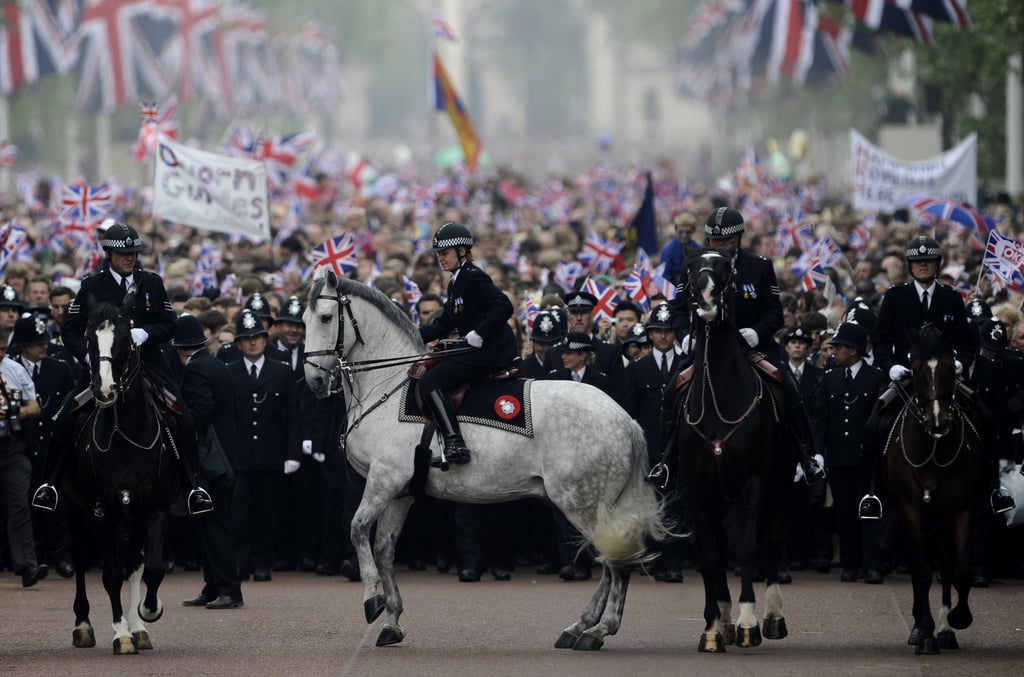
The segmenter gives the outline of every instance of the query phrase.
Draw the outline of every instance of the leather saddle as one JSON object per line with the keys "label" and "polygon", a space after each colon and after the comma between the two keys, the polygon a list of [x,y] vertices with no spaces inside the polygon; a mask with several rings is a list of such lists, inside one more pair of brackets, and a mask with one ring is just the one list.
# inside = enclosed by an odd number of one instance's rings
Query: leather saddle
{"label": "leather saddle", "polygon": [[[493,372],[487,377],[490,382],[500,382],[518,379],[523,377],[521,366],[523,358],[516,356],[509,367]],[[443,354],[432,356],[425,357],[411,365],[407,373],[410,380],[418,382],[426,373],[431,368],[444,358]],[[467,382],[452,388],[448,392],[453,408],[458,412],[461,408],[463,399],[471,384]],[[454,345],[464,345],[462,341],[441,340],[431,353],[442,353]]]}

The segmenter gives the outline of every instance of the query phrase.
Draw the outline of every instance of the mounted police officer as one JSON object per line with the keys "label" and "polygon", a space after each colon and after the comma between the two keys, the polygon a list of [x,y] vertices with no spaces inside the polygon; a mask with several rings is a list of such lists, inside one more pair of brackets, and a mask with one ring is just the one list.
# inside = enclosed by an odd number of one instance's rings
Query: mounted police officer
{"label": "mounted police officer", "polygon": [[424,374],[417,386],[418,401],[440,431],[444,442],[443,454],[432,459],[431,466],[442,468],[446,463],[464,464],[470,462],[470,451],[466,447],[447,390],[463,383],[482,380],[495,371],[509,367],[518,353],[515,337],[507,321],[513,315],[513,307],[507,296],[495,286],[490,277],[472,262],[473,236],[465,225],[447,221],[435,232],[430,250],[436,253],[440,267],[452,275],[441,315],[429,324],[420,327],[420,334],[425,344],[457,332],[474,351],[444,358]]}
{"label": "mounted police officer", "polygon": [[[87,364],[88,349],[85,334],[90,315],[102,303],[115,304],[132,324],[131,336],[138,349],[144,371],[156,389],[164,391],[165,398],[180,401],[176,384],[159,345],[172,338],[175,332],[175,315],[160,275],[142,270],[137,257],[144,247],[143,241],[134,227],[124,223],[114,223],[104,231],[99,244],[108,256],[96,271],[83,279],[78,293],[67,309],[62,334],[65,346],[80,363]],[[38,488],[33,498],[33,506],[53,511],[57,502],[54,473],[59,473],[58,461],[61,450],[51,443],[49,453],[54,459],[46,458],[47,469],[53,471],[50,481]],[[185,473],[193,489],[188,498],[188,508],[193,515],[213,508],[208,492],[194,484],[193,468],[186,468]],[[54,430],[66,428],[74,402],[69,399],[57,414]],[[91,391],[85,390],[74,398],[79,406],[90,399]]]}
{"label": "mounted police officer", "polygon": [[[774,366],[779,366],[781,352],[773,337],[784,325],[783,312],[776,275],[772,261],[740,248],[741,240],[745,230],[743,218],[739,211],[726,207],[720,207],[711,212],[706,220],[704,232],[709,247],[722,252],[732,252],[735,290],[731,316],[739,330],[740,336],[750,350],[763,353]],[[785,424],[794,438],[808,484],[824,478],[824,472],[819,461],[815,457],[807,414],[803,407],[797,385],[788,369],[781,369],[784,400],[784,412]],[[677,288],[676,298],[670,302],[673,312],[673,325],[684,352],[688,354],[695,342],[690,335],[690,304],[693,293],[685,276]]]}
{"label": "mounted police officer", "polygon": [[[883,297],[872,340],[876,365],[894,382],[881,397],[868,421],[864,445],[865,476],[869,487],[859,506],[860,519],[879,519],[882,512],[881,500],[874,493],[875,481],[882,449],[881,435],[888,427],[899,408],[894,405],[897,384],[912,375],[909,366],[910,342],[909,329],[919,330],[926,323],[948,330],[954,348],[958,375],[962,373],[964,364],[973,361],[978,344],[977,334],[969,325],[964,301],[957,291],[936,281],[942,257],[941,245],[931,237],[921,236],[909,241],[906,254],[912,281],[892,286]],[[990,505],[997,514],[1014,508],[1013,498],[1000,490],[997,476],[993,474],[994,485]],[[973,403],[967,403],[969,415],[977,421],[978,409]]]}

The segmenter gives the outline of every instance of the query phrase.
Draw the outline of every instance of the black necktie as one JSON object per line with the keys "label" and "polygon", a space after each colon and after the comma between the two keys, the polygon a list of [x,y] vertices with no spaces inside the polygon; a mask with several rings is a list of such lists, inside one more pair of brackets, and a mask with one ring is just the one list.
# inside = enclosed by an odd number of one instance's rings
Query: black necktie
{"label": "black necktie", "polygon": [[669,373],[669,358],[668,354],[663,354],[661,364],[661,374],[663,382],[667,380]]}
{"label": "black necktie", "polygon": [[928,297],[928,293],[926,290],[922,295],[922,304],[925,310],[929,309],[928,308],[928,301],[929,301]]}
{"label": "black necktie", "polygon": [[40,365],[36,364],[33,367],[32,376],[34,380],[38,379],[39,375],[39,366]]}
{"label": "black necktie", "polygon": [[845,373],[845,387],[848,392],[851,387],[852,379],[852,368],[846,368]]}
{"label": "black necktie", "polygon": [[798,368],[794,370],[794,379],[798,382],[799,382],[802,376],[802,368]]}
{"label": "black necktie", "polygon": [[122,277],[121,284],[121,290],[123,295],[126,295],[128,291],[128,282],[126,277]]}
{"label": "black necktie", "polygon": [[256,381],[258,377],[258,373],[257,368],[255,364],[252,364],[251,367],[250,373],[253,381],[254,383]]}

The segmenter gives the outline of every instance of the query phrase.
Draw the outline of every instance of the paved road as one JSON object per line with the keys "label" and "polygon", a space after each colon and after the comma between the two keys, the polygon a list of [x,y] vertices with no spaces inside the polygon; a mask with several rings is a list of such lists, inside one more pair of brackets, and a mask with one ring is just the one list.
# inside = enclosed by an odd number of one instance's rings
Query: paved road
{"label": "paved road", "polygon": [[166,578],[160,594],[167,607],[162,621],[149,626],[156,650],[135,656],[112,656],[108,604],[97,574],[90,574],[97,648],[71,648],[73,581],[50,578],[31,589],[22,589],[18,578],[9,573],[0,574],[0,674],[7,675],[426,675],[559,675],[759,675],[945,675],[1020,674],[1024,661],[1024,580],[1004,581],[971,594],[976,624],[958,635],[962,650],[918,658],[905,643],[910,627],[911,594],[908,576],[894,576],[881,586],[839,583],[838,574],[798,573],[794,584],[783,587],[790,637],[749,650],[730,648],[725,656],[696,653],[704,595],[697,575],[691,571],[682,585],[665,584],[634,576],[621,630],[596,654],[551,649],[562,628],[573,622],[592,592],[593,582],[562,583],[556,577],[515,574],[510,582],[459,583],[453,575],[402,571],[399,580],[407,612],[401,618],[408,635],[401,645],[384,649],[373,646],[383,620],[368,627],[362,619],[361,586],[341,578],[297,573],[276,574],[270,583],[245,583],[245,609],[226,611],[182,608],[180,601],[200,591],[200,574],[176,572]]}

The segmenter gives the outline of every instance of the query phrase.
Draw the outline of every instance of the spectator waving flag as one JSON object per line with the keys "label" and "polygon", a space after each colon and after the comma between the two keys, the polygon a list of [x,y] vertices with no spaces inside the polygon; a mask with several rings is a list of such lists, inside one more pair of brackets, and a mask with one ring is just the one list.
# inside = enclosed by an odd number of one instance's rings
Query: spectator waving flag
{"label": "spectator waving flag", "polygon": [[593,231],[588,237],[579,256],[580,261],[586,265],[590,270],[597,272],[603,272],[613,265],[616,259],[620,255],[623,245],[609,240]]}
{"label": "spectator waving flag", "polygon": [[356,247],[353,237],[349,232],[328,240],[312,249],[314,267],[329,266],[339,275],[346,275],[357,267]]}
{"label": "spectator waving flag", "polygon": [[267,171],[268,183],[273,190],[280,190],[284,188],[291,170],[296,163],[298,155],[314,141],[316,134],[313,130],[286,135],[267,138],[262,136],[257,140],[254,154],[256,159],[264,161]]}
{"label": "spectator waving flag", "polygon": [[597,298],[597,303],[593,311],[595,319],[599,320],[603,318],[610,320],[614,318],[614,310],[618,303],[618,297],[613,287],[609,286],[605,287],[588,277],[582,285],[581,290],[589,293]]}
{"label": "spectator waving flag", "polygon": [[794,213],[787,212],[781,217],[777,227],[774,256],[780,257],[785,255],[790,249],[795,247],[803,251],[807,250],[813,245],[814,241],[809,225],[803,222],[803,211],[798,209]]}
{"label": "spectator waving flag", "polygon": [[651,279],[649,272],[644,267],[637,263],[624,282],[624,287],[631,301],[637,305],[643,313],[650,309],[650,302],[648,294],[648,289]]}
{"label": "spectator waving flag", "polygon": [[997,228],[992,228],[989,233],[983,260],[983,265],[995,273],[1010,287],[1024,283],[1024,274],[1022,270],[1024,266],[1024,244],[1004,235]]}
{"label": "spectator waving flag", "polygon": [[811,252],[814,257],[820,259],[822,267],[833,267],[840,262],[843,257],[840,247],[834,242],[830,236],[824,235],[815,242]]}
{"label": "spectator waving flag", "polygon": [[157,135],[161,134],[172,139],[177,139],[177,124],[176,120],[177,98],[173,96],[160,107],[154,102],[140,102],[142,122],[137,140],[133,148],[133,157],[138,161],[144,161],[155,148]]}
{"label": "spectator waving flag", "polygon": [[61,218],[65,223],[74,221],[87,222],[104,218],[111,210],[112,192],[105,184],[94,188],[86,185],[64,185],[62,190],[61,209]]}
{"label": "spectator waving flag", "polygon": [[800,274],[800,285],[802,290],[806,292],[824,284],[827,278],[821,258],[817,256],[812,256],[806,262],[806,267]]}

